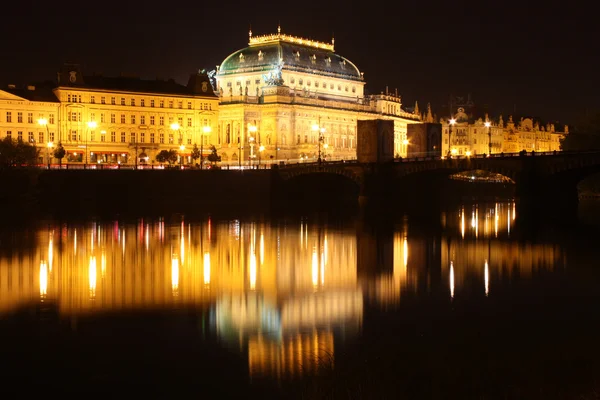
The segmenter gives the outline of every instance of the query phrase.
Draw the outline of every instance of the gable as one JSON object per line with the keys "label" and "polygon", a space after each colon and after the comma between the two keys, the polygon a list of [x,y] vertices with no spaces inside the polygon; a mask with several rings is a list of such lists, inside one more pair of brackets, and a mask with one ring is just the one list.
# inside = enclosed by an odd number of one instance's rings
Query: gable
{"label": "gable", "polygon": [[0,90],[0,100],[10,100],[23,101],[27,101],[27,99],[21,97],[13,94],[9,92],[2,90]]}

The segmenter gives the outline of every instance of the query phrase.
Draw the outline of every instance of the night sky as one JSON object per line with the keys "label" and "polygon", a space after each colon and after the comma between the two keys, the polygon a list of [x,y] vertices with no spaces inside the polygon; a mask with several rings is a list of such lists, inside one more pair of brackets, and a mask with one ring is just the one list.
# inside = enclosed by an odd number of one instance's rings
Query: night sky
{"label": "night sky", "polygon": [[249,25],[255,35],[274,33],[280,21],[283,33],[329,42],[334,33],[336,52],[352,60],[364,74],[369,93],[377,93],[389,86],[390,92],[397,88],[405,106],[412,107],[417,99],[422,111],[430,101],[435,112],[442,116],[450,95],[463,96],[469,94],[480,109],[488,109],[492,115],[509,114],[533,116],[544,120],[575,124],[588,113],[600,111],[600,29],[593,10],[584,8],[576,2],[511,2],[492,2],[426,1],[418,2],[288,1],[284,2],[244,1],[179,2],[123,1],[84,2],[14,1],[3,6],[0,34],[3,56],[0,65],[0,83],[31,83],[55,78],[60,65],[67,61],[81,63],[85,74],[100,72],[106,75],[117,75],[121,72],[146,78],[173,78],[185,84],[189,74],[203,68],[212,69],[231,53],[247,45]]}

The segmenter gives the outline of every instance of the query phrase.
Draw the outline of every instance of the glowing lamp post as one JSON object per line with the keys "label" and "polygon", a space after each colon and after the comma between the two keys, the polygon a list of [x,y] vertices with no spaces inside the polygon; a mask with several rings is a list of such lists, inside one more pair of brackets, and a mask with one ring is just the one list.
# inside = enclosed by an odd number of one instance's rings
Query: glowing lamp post
{"label": "glowing lamp post", "polygon": [[203,145],[204,139],[206,134],[210,134],[210,133],[212,130],[210,126],[205,126],[204,128],[203,126],[203,131],[201,141],[200,160],[200,167],[202,170],[203,166]]}
{"label": "glowing lamp post", "polygon": [[320,165],[321,161],[321,142],[322,144],[324,138],[323,135],[324,134],[326,130],[325,128],[320,126],[320,124],[315,124],[311,127],[314,132],[318,132],[318,160],[317,160]]}
{"label": "glowing lamp post", "polygon": [[255,125],[250,125],[248,129],[250,133],[249,139],[248,139],[250,143],[250,166],[252,166],[252,160],[254,156],[254,145],[257,128]]}
{"label": "glowing lamp post", "polygon": [[452,117],[449,121],[449,129],[448,136],[449,134],[448,143],[448,156],[450,157],[451,154],[455,154],[451,152],[451,136],[452,128],[456,122],[457,121],[453,118]]}
{"label": "glowing lamp post", "polygon": [[48,142],[47,145],[47,164],[49,170],[50,168],[50,148],[54,145],[50,141],[48,124],[48,120],[44,118],[41,118],[37,121],[40,126],[44,126],[46,129]]}
{"label": "glowing lamp post", "polygon": [[484,124],[488,131],[488,143],[489,151],[488,155],[491,156],[492,152],[492,148],[491,131],[491,123],[488,121],[486,121],[485,124]]}
{"label": "glowing lamp post", "polygon": [[179,148],[180,150],[180,166],[182,170],[183,168],[183,159],[184,155],[183,152],[185,149],[185,147],[182,143]]}
{"label": "glowing lamp post", "polygon": [[[88,167],[87,166],[88,148],[88,137],[86,134],[85,147],[85,161],[84,168]],[[88,129],[89,127],[88,135],[89,135],[91,131],[97,128],[97,124],[95,121],[91,121],[87,123]]]}

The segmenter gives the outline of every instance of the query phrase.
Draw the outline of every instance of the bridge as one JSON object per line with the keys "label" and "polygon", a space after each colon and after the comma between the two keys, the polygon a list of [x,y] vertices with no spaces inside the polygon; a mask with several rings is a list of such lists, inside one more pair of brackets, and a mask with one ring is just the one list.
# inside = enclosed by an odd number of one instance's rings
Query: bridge
{"label": "bridge", "polygon": [[454,157],[422,157],[398,159],[388,163],[361,163],[355,160],[347,161],[302,163],[279,166],[277,173],[283,182],[288,182],[302,176],[317,174],[327,174],[341,176],[353,182],[359,190],[359,202],[406,192],[402,187],[403,180],[409,177],[418,182],[418,186],[425,185],[433,177],[446,177],[461,172],[479,170],[502,175],[510,179],[515,184],[517,200],[535,207],[540,201],[549,204],[563,204],[577,202],[578,197],[577,188],[578,183],[585,178],[600,171],[600,151],[581,151],[575,152],[520,153]]}

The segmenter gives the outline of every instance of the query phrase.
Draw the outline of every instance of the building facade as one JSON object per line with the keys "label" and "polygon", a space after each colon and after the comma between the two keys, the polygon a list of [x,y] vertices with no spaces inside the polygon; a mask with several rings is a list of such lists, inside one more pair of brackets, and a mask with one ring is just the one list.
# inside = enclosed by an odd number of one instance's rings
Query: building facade
{"label": "building facade", "polygon": [[475,119],[467,115],[464,108],[458,108],[452,119],[439,119],[442,126],[442,155],[455,155],[459,156],[484,154],[511,153],[517,153],[524,150],[528,152],[534,151],[539,152],[561,151],[560,142],[568,132],[568,126],[565,125],[562,132],[556,131],[554,124],[547,124],[545,127],[531,118],[521,118],[520,122],[515,124],[512,117],[505,123],[501,115],[497,120],[490,119],[486,114],[484,118]]}
{"label": "building facade", "polygon": [[300,161],[315,161],[319,156],[325,159],[343,159],[356,157],[356,145],[357,121],[380,118],[394,120],[394,141],[395,153],[399,156],[406,154],[406,132],[408,123],[419,123],[417,115],[403,110],[400,95],[388,92],[369,96],[365,96],[365,83],[363,73],[349,60],[334,52],[334,39],[329,44],[283,34],[279,27],[277,34],[254,37],[250,31],[249,46],[230,54],[217,69],[215,86],[220,100],[219,124],[217,141],[224,161],[244,163],[273,160]]}
{"label": "building facade", "polygon": [[187,86],[178,84],[171,80],[146,80],[130,77],[83,76],[78,65],[64,65],[58,75],[58,85],[51,90],[31,87],[24,89],[10,87],[0,93],[0,105],[3,109],[0,121],[0,136],[18,138],[29,141],[40,148],[40,161],[57,162],[52,156],[54,147],[60,142],[66,151],[64,162],[118,165],[154,164],[156,155],[162,150],[175,150],[182,164],[192,163],[191,154],[194,144],[206,155],[210,152],[210,144],[215,144],[218,110],[218,99],[213,92],[208,76],[200,73],[191,76]]}

